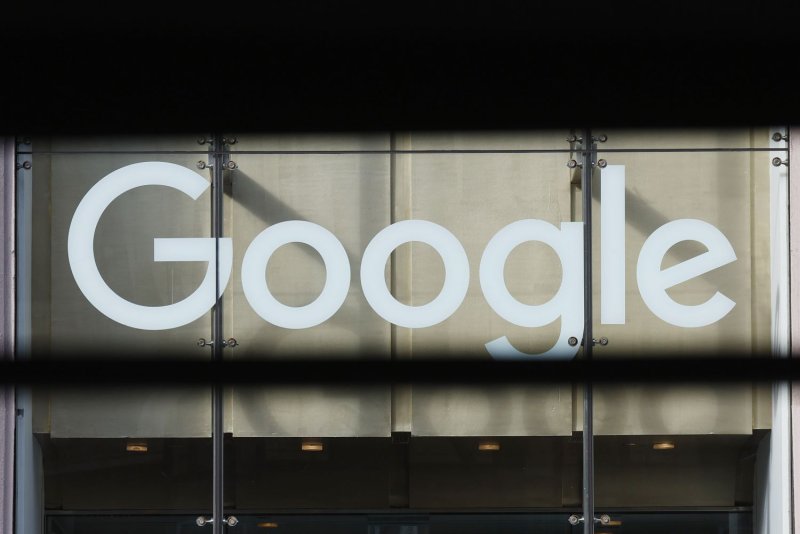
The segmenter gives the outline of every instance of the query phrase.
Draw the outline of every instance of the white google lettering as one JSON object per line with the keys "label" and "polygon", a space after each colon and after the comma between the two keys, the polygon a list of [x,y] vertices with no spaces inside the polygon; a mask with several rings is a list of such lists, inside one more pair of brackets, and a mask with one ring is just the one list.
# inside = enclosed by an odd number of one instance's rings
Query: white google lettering
{"label": "white google lettering", "polygon": [[[461,244],[454,235],[441,226],[431,222],[422,220],[407,220],[395,223],[379,232],[368,245],[363,254],[360,275],[363,292],[371,307],[383,318],[399,326],[410,328],[420,328],[432,326],[445,320],[457,310],[467,293],[469,282],[469,265],[467,256]],[[390,254],[400,245],[411,241],[416,241],[428,244],[438,252],[443,260],[445,271],[445,279],[442,289],[437,297],[427,304],[418,306],[408,306],[397,301],[388,290],[384,277],[384,269]]]}
{"label": "white google lettering", "polygon": [[[115,321],[131,327],[147,330],[162,330],[174,328],[190,323],[205,314],[216,302],[213,263],[215,259],[215,238],[154,238],[154,261],[207,261],[209,265],[203,280],[197,290],[180,302],[160,307],[138,305],[120,297],[106,284],[98,270],[94,253],[94,235],[101,216],[111,202],[126,192],[137,187],[158,185],[175,188],[196,200],[210,185],[201,175],[178,165],[162,162],[145,162],[130,165],[114,171],[95,184],[81,201],[74,214],[68,234],[68,259],[75,280],[82,293],[98,310]],[[232,241],[227,237],[219,242],[219,291],[221,295],[230,277],[232,266]]]}
{"label": "white google lettering", "polygon": [[[546,325],[561,317],[560,337],[553,348],[537,356],[548,359],[572,358],[579,348],[573,347],[568,344],[568,338],[572,336],[580,338],[583,328],[583,297],[582,222],[561,222],[561,230],[546,221],[528,219],[512,223],[500,230],[489,242],[483,254],[480,265],[480,284],[486,300],[496,313],[513,324],[525,327],[538,327]],[[508,290],[504,278],[504,269],[507,258],[514,248],[527,241],[539,241],[550,246],[558,255],[562,269],[562,280],[558,292],[547,303],[539,305],[526,305],[515,299]],[[522,352],[513,347],[507,338],[503,336],[486,344],[487,350],[497,359],[516,359],[533,356]]]}
{"label": "white google lettering", "polygon": [[[304,221],[288,221],[273,225],[260,233],[250,244],[245,254],[242,265],[242,283],[246,299],[256,313],[265,320],[277,326],[292,329],[308,328],[320,324],[332,316],[340,307],[346,298],[350,283],[350,268],[348,258],[344,247],[330,231],[316,224]],[[326,270],[326,282],[320,295],[311,303],[304,306],[293,307],[282,304],[272,295],[266,283],[265,272],[270,257],[279,247],[292,242],[304,243],[314,248],[322,257]]]}
{"label": "white google lettering", "polygon": [[[560,335],[552,349],[536,355],[518,351],[504,335],[485,344],[489,353],[497,359],[561,359],[573,357],[579,348],[568,344],[569,337],[583,337],[583,223],[562,222],[560,228],[541,220],[527,219],[508,224],[491,238],[482,255],[479,270],[480,287],[489,305],[499,316],[513,324],[525,327],[540,327],[561,319]],[[299,329],[320,325],[338,311],[347,296],[351,279],[349,260],[341,243],[329,230],[308,221],[286,221],[266,228],[250,243],[242,262],[242,284],[247,301],[261,318],[282,328]],[[458,309],[467,294],[470,272],[466,251],[456,237],[443,227],[425,220],[400,221],[379,232],[365,248],[360,269],[361,285],[366,299],[379,316],[401,327],[414,328],[430,327],[447,319]],[[149,185],[174,187],[196,200],[210,185],[201,175],[178,165],[161,162],[143,162],[120,168],[100,180],[84,197],[75,212],[69,229],[68,252],[70,267],[80,290],[99,311],[117,322],[135,328],[154,330],[170,329],[190,323],[206,313],[225,289],[232,270],[232,239],[219,238],[219,295],[215,295],[216,282],[210,265],[199,288],[182,302],[159,307],[143,306],[128,301],[113,292],[100,275],[93,252],[94,233],[101,216],[114,199],[134,188]],[[637,265],[637,280],[643,300],[650,310],[664,321],[680,327],[701,327],[721,320],[736,304],[718,291],[706,303],[690,306],[679,304],[667,296],[666,289],[736,260],[732,245],[718,229],[708,223],[693,219],[680,219],[661,226],[644,242]],[[603,324],[625,324],[625,166],[606,166],[602,176],[601,233],[601,320]],[[429,244],[441,255],[445,268],[445,280],[439,295],[426,305],[410,306],[397,301],[386,286],[384,272],[387,259],[397,247],[412,240]],[[264,275],[270,258],[279,247],[292,242],[306,243],[320,253],[326,268],[326,282],[321,294],[309,305],[294,307],[281,304],[270,292]],[[561,264],[562,278],[558,291],[548,302],[538,305],[523,304],[510,293],[504,279],[504,267],[510,253],[520,244],[531,241],[543,242],[555,251]],[[214,238],[154,239],[154,261],[214,261],[216,250]],[[709,250],[705,253],[662,271],[662,258],[673,245],[686,240],[699,241]]]}
{"label": "white google lettering", "polygon": [[[683,305],[676,302],[666,293],[666,289],[720,267],[736,260],[736,256],[730,243],[718,229],[706,222],[692,219],[681,219],[667,223],[656,230],[645,242],[640,253],[637,266],[637,280],[643,300],[652,312],[664,321],[677,326],[692,328],[706,326],[718,321],[731,311],[736,304],[718,291],[706,302],[696,305]],[[664,256],[673,245],[686,240],[701,242],[709,250],[700,255],[663,270],[660,267]]]}

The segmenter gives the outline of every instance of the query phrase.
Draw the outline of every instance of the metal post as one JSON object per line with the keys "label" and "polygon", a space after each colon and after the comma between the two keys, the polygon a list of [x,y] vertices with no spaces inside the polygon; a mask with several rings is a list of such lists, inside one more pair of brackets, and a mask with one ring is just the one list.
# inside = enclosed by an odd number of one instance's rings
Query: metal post
{"label": "metal post", "polygon": [[[790,357],[800,358],[800,176],[796,173],[792,176],[792,169],[800,169],[800,127],[792,126],[786,130],[789,137],[788,171],[789,235],[789,274],[790,296]],[[793,381],[791,385],[791,408],[790,412],[792,473],[792,492],[793,496],[792,513],[795,533],[800,533],[800,381]]]}
{"label": "metal post", "polygon": [[[597,147],[592,141],[591,130],[587,129],[583,133],[583,160],[581,184],[582,188],[583,233],[584,243],[584,333],[583,345],[584,357],[591,361],[593,344],[592,317],[592,212],[591,208],[592,198],[591,184],[594,155]],[[584,387],[584,395],[583,408],[584,412],[583,425],[583,502],[584,534],[594,534],[594,513],[593,448],[593,410],[592,387],[591,382],[587,381]]]}
{"label": "metal post", "polygon": [[[43,532],[43,474],[41,449],[32,432],[32,393],[30,387],[17,387],[15,405],[15,461],[14,532],[19,534]],[[16,171],[15,184],[15,223],[16,277],[14,290],[16,294],[15,313],[15,359],[26,360],[31,359],[31,296],[33,173],[31,166],[23,165],[17,170],[13,156],[6,156],[6,164],[13,163]],[[32,154],[25,157],[32,164]],[[32,151],[32,144],[27,150]]]}
{"label": "metal post", "polygon": [[[209,156],[213,160],[212,177],[212,235],[216,242],[215,268],[216,274],[216,304],[212,313],[212,338],[214,342],[212,349],[213,359],[216,363],[222,360],[223,339],[223,319],[222,300],[219,289],[220,282],[219,275],[219,250],[223,229],[223,170],[222,151],[225,145],[221,134],[214,134]],[[223,386],[220,382],[213,385],[212,402],[213,484],[212,498],[213,534],[223,534],[224,508],[224,463]]]}
{"label": "metal post", "polygon": [[[0,359],[10,360],[14,358],[15,304],[15,216],[16,210],[14,137],[0,138],[0,202],[2,202],[2,223],[0,223],[0,238],[3,247],[0,256]],[[15,416],[14,387],[10,385],[0,387],[0,532],[12,533],[14,502],[14,452]]]}

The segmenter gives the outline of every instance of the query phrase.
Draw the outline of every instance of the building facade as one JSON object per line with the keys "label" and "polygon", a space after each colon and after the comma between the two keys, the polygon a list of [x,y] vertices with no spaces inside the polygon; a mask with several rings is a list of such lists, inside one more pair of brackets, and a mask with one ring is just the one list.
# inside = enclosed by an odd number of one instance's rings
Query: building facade
{"label": "building facade", "polygon": [[788,127],[666,130],[618,129],[485,132],[418,132],[5,138],[2,164],[4,209],[3,344],[5,357],[35,362],[84,358],[187,361],[338,361],[354,370],[359,362],[483,362],[685,358],[687,381],[586,384],[574,381],[443,384],[421,380],[399,383],[234,383],[218,385],[94,384],[5,385],[0,406],[3,532],[65,534],[104,532],[367,532],[371,533],[528,532],[789,532],[799,529],[792,498],[798,495],[792,448],[799,448],[800,392],[786,381],[693,381],[692,358],[789,358],[800,330],[795,224],[800,188],[788,180],[800,139]]}

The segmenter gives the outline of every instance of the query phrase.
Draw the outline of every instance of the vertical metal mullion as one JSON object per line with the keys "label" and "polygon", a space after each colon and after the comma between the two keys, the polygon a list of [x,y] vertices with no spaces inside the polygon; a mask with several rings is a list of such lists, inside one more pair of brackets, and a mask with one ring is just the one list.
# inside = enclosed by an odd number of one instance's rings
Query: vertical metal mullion
{"label": "vertical metal mullion", "polygon": [[[219,260],[220,239],[223,231],[223,151],[225,146],[221,134],[214,134],[211,149],[211,154],[213,163],[212,172],[212,236],[215,240],[215,283],[216,299],[212,317],[212,338],[214,342],[212,347],[213,361],[218,362],[222,361],[223,335],[223,320],[222,299],[220,295]],[[223,534],[224,508],[224,452],[223,401],[223,385],[216,381],[213,386],[212,399],[212,431],[213,463],[212,494],[213,534]]]}
{"label": "vertical metal mullion", "polygon": [[[788,189],[789,276],[790,348],[789,357],[800,358],[800,300],[800,174],[792,175],[792,169],[800,169],[800,127],[791,126],[787,128],[788,139]],[[790,385],[791,404],[790,411],[791,454],[792,474],[791,480],[793,501],[792,506],[792,515],[795,533],[800,533],[800,381],[793,381]]]}
{"label": "vertical metal mullion", "polygon": [[[32,217],[33,171],[24,168],[16,169],[16,157],[9,146],[5,146],[2,172],[14,181],[15,203],[15,272],[17,276],[15,283],[15,359],[28,361],[31,357],[31,329]],[[18,387],[16,391],[15,410],[15,437],[14,476],[15,480],[14,511],[14,533],[43,532],[43,497],[42,458],[41,449],[33,435],[32,426],[32,395],[30,387]],[[34,157],[30,154],[27,158],[32,162]]]}
{"label": "vertical metal mullion", "polygon": [[[591,130],[587,129],[583,133],[582,178],[581,176],[584,252],[584,341],[583,345],[584,357],[588,360],[592,360],[593,339],[592,320],[592,193],[591,188],[594,154],[596,147],[592,141]],[[593,392],[592,384],[588,379],[584,386],[583,419],[583,500],[584,534],[594,534],[594,519],[593,436]]]}
{"label": "vertical metal mullion", "polygon": [[[3,249],[0,255],[0,294],[2,298],[0,305],[0,360],[13,360],[15,345],[15,257],[16,177],[15,141],[13,137],[0,137],[0,197],[2,204],[2,221],[0,228]],[[14,460],[15,422],[15,389],[13,385],[0,386],[0,531],[11,533],[13,526],[14,484]]]}

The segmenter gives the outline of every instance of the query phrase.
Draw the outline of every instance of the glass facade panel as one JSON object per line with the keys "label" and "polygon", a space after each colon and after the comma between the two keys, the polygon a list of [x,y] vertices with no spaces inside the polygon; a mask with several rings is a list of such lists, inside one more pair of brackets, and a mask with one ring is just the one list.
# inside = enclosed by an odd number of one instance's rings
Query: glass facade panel
{"label": "glass facade panel", "polygon": [[[402,341],[413,356],[426,354],[489,357],[486,344],[505,336],[518,350],[534,354],[546,352],[558,340],[561,324],[557,320],[536,328],[515,325],[499,314],[488,300],[481,279],[481,261],[491,239],[514,222],[529,219],[543,221],[554,230],[561,228],[561,223],[575,220],[571,205],[570,174],[564,164],[567,157],[561,153],[535,154],[401,154],[396,157],[397,218],[426,220],[446,228],[464,248],[469,266],[469,283],[464,300],[455,312],[436,324],[422,328],[397,328],[398,343]],[[536,305],[545,304],[557,293],[564,277],[558,256],[552,248],[540,242],[528,241],[511,250],[503,267],[502,277],[509,293],[521,303]],[[440,293],[444,280],[441,256],[429,245],[415,242],[397,250],[395,284],[398,300],[416,307],[430,302]],[[508,317],[513,312],[495,304]]]}
{"label": "glass facade panel", "polygon": [[[396,357],[416,359],[469,358],[487,359],[507,357],[517,351],[538,355],[549,351],[570,327],[578,330],[565,335],[580,335],[581,321],[567,325],[556,317],[533,329],[508,321],[509,309],[493,309],[481,278],[482,260],[491,240],[525,219],[539,219],[555,232],[574,219],[571,201],[570,171],[564,165],[568,154],[554,152],[525,154],[398,154],[395,159],[396,219],[421,219],[437,224],[452,233],[464,249],[469,267],[469,281],[463,301],[454,313],[442,321],[425,328],[394,327]],[[533,386],[496,386],[450,387],[414,385],[410,393],[410,422],[397,422],[409,426],[412,433],[419,436],[481,436],[570,435],[572,427],[571,385],[556,384]],[[510,251],[500,273],[509,294],[524,304],[542,305],[553,299],[566,278],[554,248],[532,241],[521,244]],[[442,291],[445,275],[440,254],[428,244],[416,242],[400,246],[395,253],[394,296],[407,305],[419,306],[431,302]],[[545,147],[555,144],[557,139],[527,138],[528,147]],[[416,145],[416,135],[411,136],[410,145]],[[423,135],[420,144],[432,142]],[[580,306],[580,301],[566,304]]]}
{"label": "glass facade panel", "polygon": [[568,152],[570,148],[568,138],[571,132],[561,129],[539,131],[488,131],[466,132],[461,131],[451,132],[411,132],[403,134],[396,134],[396,148],[400,150],[455,152],[531,152],[535,153],[540,151],[551,152],[559,151]]}
{"label": "glass facade panel", "polygon": [[[772,145],[772,136],[775,130],[766,127],[748,128],[679,128],[635,129],[601,128],[593,129],[594,137],[602,139],[608,137],[605,141],[600,143],[599,150],[654,150],[659,151],[670,150],[709,150],[718,151],[741,150],[769,150]],[[789,147],[786,142],[781,142],[784,149]]]}
{"label": "glass facade panel", "polygon": [[[30,169],[21,169],[21,212],[30,218],[30,225],[20,222],[21,250],[28,250],[30,270],[20,280],[29,280],[30,301],[21,311],[19,325],[30,334],[20,343],[22,356],[37,361],[92,358],[99,361],[173,359],[189,362],[208,359],[208,353],[197,347],[197,338],[208,337],[214,296],[217,260],[211,236],[210,181],[197,172],[197,161],[206,154],[184,152],[201,149],[194,138],[135,139],[95,138],[48,139],[36,137],[30,145],[22,144],[18,159],[30,161]],[[19,476],[43,488],[42,501],[27,504],[51,510],[154,510],[205,509],[211,505],[211,392],[209,387],[94,383],[87,387],[58,383],[33,389],[30,403],[21,390],[19,409],[32,417],[32,464],[21,466]],[[156,152],[136,152],[143,147]]]}
{"label": "glass facade panel", "polygon": [[[190,351],[199,337],[207,337],[213,293],[200,295],[207,307],[193,306],[190,311],[195,317],[186,324],[176,324],[179,311],[169,321],[169,308],[161,313],[163,320],[143,321],[154,308],[174,305],[189,297],[205,281],[214,282],[215,254],[192,261],[171,258],[169,252],[176,247],[176,239],[209,239],[211,228],[209,205],[211,200],[210,181],[200,182],[203,178],[196,168],[198,154],[84,154],[39,153],[33,155],[30,173],[32,186],[31,273],[31,348],[34,354],[98,356],[170,354],[199,356],[199,351]],[[186,192],[186,183],[173,177],[175,172],[181,176],[191,173],[196,180]],[[136,185],[138,181],[161,180],[172,184]],[[70,230],[73,234],[73,255],[70,259]],[[124,184],[107,189],[104,184]],[[75,219],[80,205],[82,218]],[[155,161],[156,167],[141,167]],[[124,171],[108,179],[113,172]],[[187,192],[198,195],[192,199]]]}
{"label": "glass facade panel", "polygon": [[[210,239],[210,184],[194,171],[197,155],[176,154],[76,154],[44,153],[32,157],[32,176],[31,289],[30,348],[34,357],[152,358],[154,354],[170,357],[201,359],[208,356],[196,348],[196,339],[208,336],[214,284],[215,254],[209,248],[204,261],[170,261],[168,251],[162,251],[164,261],[155,261],[157,239],[172,247],[178,238]],[[38,424],[60,437],[117,437],[130,436],[197,437],[210,435],[210,399],[208,390],[175,391],[157,390],[129,395],[124,391],[96,388],[90,391],[48,391],[49,401],[37,396],[43,416],[35,418]],[[156,180],[164,170],[194,175],[197,198],[193,199],[176,186],[155,185],[103,190],[104,184],[117,183],[136,184],[139,177]],[[172,327],[164,323],[186,312],[168,309],[195,295],[209,306],[204,310],[195,305],[188,312],[195,320]],[[141,319],[159,307],[165,322],[144,325]],[[182,408],[180,418],[161,408],[166,404]],[[155,170],[144,167],[157,161]]]}
{"label": "glass facade panel", "polygon": [[[389,155],[355,154],[296,154],[264,155],[236,154],[237,169],[228,173],[226,179],[230,187],[224,210],[226,235],[233,240],[235,268],[224,300],[226,334],[236,338],[239,344],[229,355],[233,357],[254,356],[276,358],[329,355],[386,358],[390,347],[390,325],[372,311],[360,288],[358,275],[362,251],[376,233],[390,224],[390,186]],[[257,252],[266,249],[265,240],[276,234],[272,228],[286,227],[293,222],[300,222],[289,229],[287,244],[279,246],[269,258],[260,280],[265,280],[269,291],[279,303],[295,308],[308,305],[317,299],[328,279],[349,278],[344,301],[330,318],[303,319],[295,325],[286,317],[289,310],[281,309],[264,319],[248,300],[257,303],[265,292],[263,287],[254,288],[246,295],[242,277],[245,260],[257,270]],[[343,266],[338,263],[339,256],[323,258],[310,244],[290,242],[297,236],[306,239],[314,231],[324,232],[329,242],[340,242],[348,261]]]}
{"label": "glass facade panel", "polygon": [[[226,351],[225,358],[350,358],[389,359],[391,350],[390,325],[373,313],[358,284],[359,261],[363,250],[373,235],[390,223],[390,176],[388,154],[235,154],[236,169],[225,174],[230,188],[224,205],[225,232],[233,241],[235,270],[223,301],[225,337],[233,337],[238,343],[234,349]],[[235,437],[308,437],[389,436],[391,403],[389,386],[345,387],[304,386],[242,387],[230,388],[232,409],[229,427]],[[291,325],[285,309],[274,313],[253,307],[268,290],[281,305],[296,308],[316,303],[328,280],[343,279],[340,306],[325,314],[331,317],[311,320],[317,324]],[[309,244],[291,242],[305,231],[322,233],[329,242],[341,244],[338,257],[323,256]],[[296,225],[289,240],[269,257],[257,257],[268,246],[263,244],[281,225]],[[244,268],[252,266],[256,276],[245,291]],[[316,141],[309,141],[304,147],[311,149]]]}
{"label": "glass facade panel", "polygon": [[[240,531],[249,534],[277,531],[295,534],[347,534],[354,533],[377,534],[515,534],[521,532],[536,534],[577,534],[582,531],[582,525],[575,526],[565,525],[563,514],[530,513],[498,514],[414,514],[407,516],[367,514],[338,514],[296,515],[278,514],[238,517]],[[730,511],[686,511],[667,513],[615,513],[616,519],[606,530],[627,534],[669,534],[675,532],[694,534],[717,533],[752,534],[752,513],[745,510]],[[84,516],[50,516],[47,534],[113,534],[133,532],[140,534],[186,534],[197,530],[192,516]]]}
{"label": "glass facade panel", "polygon": [[[49,511],[124,510],[132,511],[151,510],[169,511],[180,510],[201,510],[211,508],[212,482],[211,462],[212,448],[211,438],[154,438],[135,435],[129,438],[60,438],[50,434],[37,434],[42,451],[44,486],[44,507]],[[91,418],[93,414],[87,412],[86,417]]]}
{"label": "glass facade panel", "polygon": [[[687,372],[691,372],[691,357],[770,355],[772,339],[771,297],[770,216],[771,166],[768,151],[717,152],[600,152],[597,156],[608,164],[594,173],[593,206],[597,231],[593,233],[594,336],[608,338],[608,345],[595,347],[594,358],[631,357],[687,357]],[[597,386],[595,398],[595,434],[607,434],[751,434],[754,428],[769,428],[769,419],[759,412],[768,402],[768,386],[745,384],[688,384],[675,386],[629,385]],[[668,276],[670,268],[679,276],[662,284],[657,277]],[[675,271],[687,267],[686,275]]]}
{"label": "glass facade panel", "polygon": [[[453,362],[584,358],[584,267],[592,267],[593,336],[609,340],[592,346],[593,359],[683,357],[689,375],[694,356],[767,356],[783,347],[776,268],[782,243],[779,186],[786,171],[772,165],[769,148],[783,150],[766,129],[715,131],[608,131],[596,154],[586,157],[568,131],[226,135],[226,143],[208,144],[211,137],[35,139],[18,153],[32,165],[21,169],[23,212],[29,215],[30,353],[33,358],[176,358],[183,361],[209,361],[221,353],[225,361],[317,360]],[[612,516],[618,531],[750,532],[769,452],[772,404],[768,386],[748,383],[608,384],[594,386],[593,431],[583,435],[583,384],[262,384],[225,385],[222,409],[213,409],[209,387],[52,387],[35,390],[31,410],[49,532],[185,532],[198,515],[210,516],[212,488],[224,489],[224,513],[239,517],[238,530],[394,532],[578,532],[566,519],[581,510],[583,439],[593,439],[596,509]],[[582,165],[594,161],[591,227],[582,223]],[[212,440],[223,447],[224,479],[212,475]],[[582,232],[592,231],[592,263],[587,265]],[[212,412],[224,416],[221,434],[212,432]],[[200,338],[224,348],[197,347]]]}
{"label": "glass facade panel", "polygon": [[22,157],[26,154],[80,154],[85,155],[96,153],[119,154],[123,153],[136,154],[183,154],[190,153],[205,154],[208,150],[210,135],[199,133],[195,135],[190,133],[178,136],[174,135],[94,135],[46,136],[23,137],[18,145],[18,152]]}
{"label": "glass facade panel", "polygon": [[[775,278],[775,260],[784,244],[776,231],[782,171],[771,164],[772,153],[761,150],[663,150],[658,148],[733,147],[735,134],[746,140],[746,131],[724,131],[716,139],[709,131],[671,138],[672,132],[666,132],[663,144],[648,144],[647,131],[636,141],[632,131],[621,146],[646,147],[651,150],[606,151],[615,135],[599,145],[596,159],[603,167],[594,170],[592,183],[593,239],[593,337],[609,341],[594,346],[593,358],[684,358],[687,377],[694,375],[693,358],[738,357],[769,357],[780,350],[777,320],[782,289]],[[771,422],[770,384],[702,382],[683,383],[619,383],[594,385],[593,408],[595,507],[634,528],[648,516],[625,518],[618,508],[752,506],[759,491],[758,465],[762,465]],[[673,515],[691,530],[696,516]],[[729,523],[720,528],[725,532],[752,527]]]}
{"label": "glass facade panel", "polygon": [[[226,138],[234,142],[228,145],[231,153],[297,153],[301,154],[311,152],[387,152],[390,148],[390,133],[367,132],[343,134],[338,132],[288,133],[261,134],[253,132],[249,132],[245,134],[225,134]],[[284,155],[283,161],[288,161]]]}
{"label": "glass facade panel", "polygon": [[[606,352],[618,355],[662,352],[676,355],[769,353],[771,332],[770,295],[770,175],[772,167],[768,152],[604,152],[600,150],[597,157],[606,161],[608,166],[595,172],[593,188],[594,243],[594,315],[598,321],[595,330],[614,342],[597,350],[598,357]],[[660,272],[681,264],[686,274],[674,270],[674,279],[659,281]]]}

